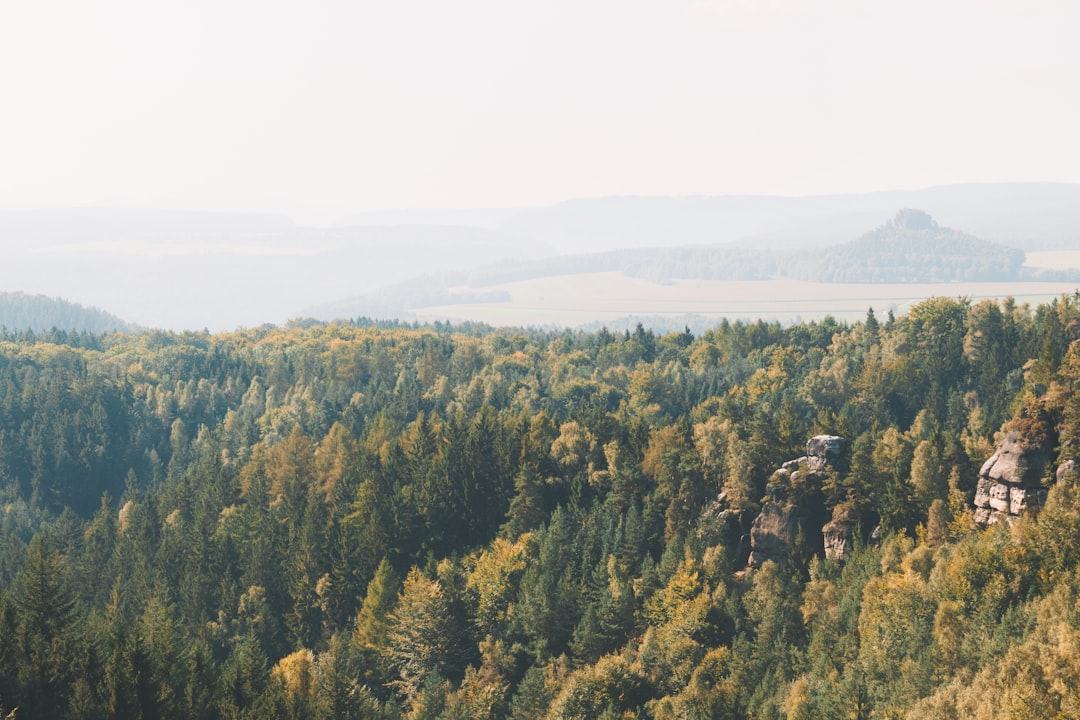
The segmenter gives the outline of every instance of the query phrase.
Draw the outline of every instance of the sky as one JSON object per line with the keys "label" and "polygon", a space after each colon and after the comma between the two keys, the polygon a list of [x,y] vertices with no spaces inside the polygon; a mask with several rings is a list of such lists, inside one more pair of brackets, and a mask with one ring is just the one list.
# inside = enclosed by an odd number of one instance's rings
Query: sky
{"label": "sky", "polygon": [[0,209],[76,206],[151,207],[199,210],[372,210],[402,208],[511,207],[606,195],[818,194],[922,187],[963,182],[1080,181],[1080,3],[1075,0],[665,0],[304,0],[0,0]]}

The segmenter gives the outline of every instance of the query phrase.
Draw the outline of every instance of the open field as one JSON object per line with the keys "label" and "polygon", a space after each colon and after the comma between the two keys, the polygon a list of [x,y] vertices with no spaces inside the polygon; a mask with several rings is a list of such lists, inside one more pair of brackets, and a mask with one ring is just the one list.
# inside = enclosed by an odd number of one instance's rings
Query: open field
{"label": "open field", "polygon": [[1057,251],[1026,252],[1024,266],[1061,270],[1068,269],[1080,269],[1080,250],[1061,250]]}
{"label": "open field", "polygon": [[830,315],[840,320],[861,320],[870,306],[882,317],[890,309],[900,314],[913,304],[933,296],[966,297],[975,300],[1012,296],[1020,303],[1037,304],[1078,289],[1075,285],[1057,282],[1020,282],[925,284],[830,284],[781,280],[759,281],[712,281],[682,280],[663,285],[611,272],[557,276],[503,284],[489,289],[509,292],[511,301],[425,307],[414,311],[425,320],[479,321],[495,325],[575,326],[596,321],[613,321],[631,316],[671,316],[695,315],[710,319],[777,320],[784,322],[817,319]]}

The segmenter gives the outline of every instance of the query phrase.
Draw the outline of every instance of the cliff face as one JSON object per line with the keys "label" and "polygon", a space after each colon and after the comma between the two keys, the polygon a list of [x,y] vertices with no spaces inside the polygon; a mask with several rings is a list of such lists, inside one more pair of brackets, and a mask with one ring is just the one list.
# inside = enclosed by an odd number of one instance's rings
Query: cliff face
{"label": "cliff face", "polygon": [[839,470],[847,450],[847,441],[840,436],[821,435],[810,439],[807,444],[806,455],[786,462],[775,472],[769,484],[768,496],[750,530],[751,551],[747,565],[758,569],[766,560],[772,560],[782,566],[786,564],[800,534],[806,539],[823,538],[820,544],[812,539],[814,549],[823,551],[829,556],[831,544],[833,555],[839,542],[841,556],[844,542],[835,537],[829,543],[829,536],[822,533],[825,522],[825,510],[820,493],[821,483],[830,470]]}
{"label": "cliff face", "polygon": [[793,547],[803,519],[799,506],[789,500],[770,497],[763,505],[761,511],[753,523],[750,534],[751,540],[751,550],[748,562],[749,567],[758,568],[768,560],[772,560],[782,566],[786,566],[789,555]]}
{"label": "cliff face", "polygon": [[[974,500],[976,524],[986,527],[1002,521],[1012,523],[1025,514],[1038,512],[1046,499],[1047,487],[1051,480],[1048,474],[1053,448],[1050,440],[1034,441],[1024,437],[1016,431],[1009,431],[996,452],[985,462],[980,471]],[[1060,465],[1055,475],[1059,477],[1073,467],[1071,462]]]}
{"label": "cliff face", "polygon": [[[830,472],[843,473],[846,468],[847,441],[840,436],[822,435],[810,439],[804,456],[784,462],[769,482],[766,500],[751,527],[748,567],[757,568],[770,559],[784,567],[801,536],[813,552],[822,553],[828,559],[843,560],[860,519],[855,512],[837,512],[830,518],[821,493],[822,483]],[[984,527],[1000,522],[1012,523],[1026,514],[1037,513],[1045,502],[1049,485],[1077,467],[1077,463],[1071,460],[1053,468],[1053,459],[1057,436],[1048,422],[1039,417],[1038,422],[1018,422],[1013,425],[996,451],[981,467],[974,500],[976,523]]]}
{"label": "cliff face", "polygon": [[1030,446],[1015,431],[1010,431],[996,452],[985,462],[980,471],[974,500],[976,522],[985,527],[1001,521],[1012,522],[1027,512],[1037,510],[1045,499],[1043,479],[1050,452],[1040,444]]}

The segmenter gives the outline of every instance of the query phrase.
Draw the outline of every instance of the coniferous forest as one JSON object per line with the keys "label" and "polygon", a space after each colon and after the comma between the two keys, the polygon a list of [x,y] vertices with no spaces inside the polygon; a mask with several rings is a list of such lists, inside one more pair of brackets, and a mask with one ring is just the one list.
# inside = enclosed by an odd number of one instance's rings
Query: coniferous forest
{"label": "coniferous forest", "polygon": [[[1067,461],[1080,458],[1080,300],[1079,294],[1034,308],[1012,302],[934,298],[903,315],[794,325],[726,322],[704,334],[499,330],[478,326],[298,322],[227,333],[6,333],[0,344],[0,718],[471,718],[1080,718],[1080,480]],[[974,520],[981,467],[1009,437],[1050,453],[1035,512],[985,527]],[[806,516],[784,556],[747,566],[760,522],[781,498]],[[819,434],[846,438],[847,457],[822,474],[776,472]],[[852,528],[843,557],[825,557],[820,531],[825,520]]]}

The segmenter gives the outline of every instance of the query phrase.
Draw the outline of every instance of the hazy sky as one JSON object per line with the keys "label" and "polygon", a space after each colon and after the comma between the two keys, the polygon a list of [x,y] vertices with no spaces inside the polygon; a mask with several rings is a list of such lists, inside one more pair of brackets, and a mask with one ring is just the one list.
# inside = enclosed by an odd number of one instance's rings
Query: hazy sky
{"label": "hazy sky", "polygon": [[476,207],[549,203],[570,197],[622,194],[816,193],[862,191],[973,181],[1080,181],[1080,3],[1075,0],[545,0],[304,0],[0,0],[0,208],[103,204],[201,209]]}

